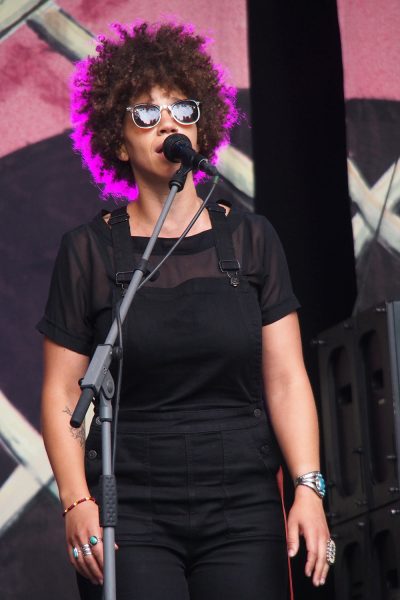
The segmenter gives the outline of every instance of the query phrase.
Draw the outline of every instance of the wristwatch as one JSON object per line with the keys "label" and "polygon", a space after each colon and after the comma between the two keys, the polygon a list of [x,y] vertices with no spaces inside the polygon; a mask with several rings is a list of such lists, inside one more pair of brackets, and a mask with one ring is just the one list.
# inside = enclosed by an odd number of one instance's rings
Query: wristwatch
{"label": "wristwatch", "polygon": [[296,478],[294,482],[294,486],[304,485],[310,488],[322,499],[324,498],[326,491],[326,486],[324,478],[320,471],[313,471],[302,475]]}

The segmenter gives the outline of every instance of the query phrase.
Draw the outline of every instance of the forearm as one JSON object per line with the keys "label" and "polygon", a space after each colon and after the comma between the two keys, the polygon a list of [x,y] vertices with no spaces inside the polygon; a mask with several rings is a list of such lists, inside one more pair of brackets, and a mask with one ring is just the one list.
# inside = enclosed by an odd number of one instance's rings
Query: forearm
{"label": "forearm", "polygon": [[282,319],[263,328],[263,370],[264,386],[267,405],[273,427],[286,462],[293,479],[310,471],[319,470],[320,463],[319,454],[319,438],[317,414],[312,390],[303,360],[300,334],[297,314],[293,313]]}
{"label": "forearm", "polygon": [[46,449],[58,486],[61,501],[64,507],[79,498],[89,494],[84,468],[84,457],[85,435],[84,424],[78,429],[72,428],[69,423],[73,409],[73,402],[61,393],[55,401],[55,394],[50,395],[44,391],[42,405],[42,432]]}
{"label": "forearm", "polygon": [[46,449],[58,486],[61,500],[64,506],[69,505],[77,499],[89,495],[84,468],[84,457],[85,437],[84,424],[80,429],[75,429],[70,426],[70,419],[79,397],[80,391],[78,381],[85,373],[88,363],[88,358],[60,346],[45,338],[44,349],[44,373],[42,393],[42,411],[41,416],[43,437]]}
{"label": "forearm", "polygon": [[266,392],[267,396],[267,405],[273,427],[287,465],[293,479],[308,472],[320,469],[318,418],[311,387],[305,371],[285,383],[267,386]]}

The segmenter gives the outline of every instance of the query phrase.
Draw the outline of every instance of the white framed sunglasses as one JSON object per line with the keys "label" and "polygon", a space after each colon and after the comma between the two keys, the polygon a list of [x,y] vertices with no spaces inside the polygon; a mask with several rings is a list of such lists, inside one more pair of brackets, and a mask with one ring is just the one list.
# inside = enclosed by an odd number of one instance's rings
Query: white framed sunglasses
{"label": "white framed sunglasses", "polygon": [[162,110],[167,109],[175,121],[182,125],[191,125],[196,123],[200,117],[200,101],[189,99],[183,99],[175,102],[169,105],[160,105],[149,103],[141,103],[126,107],[126,111],[131,113],[132,119],[134,123],[137,127],[146,129],[154,127],[160,122]]}

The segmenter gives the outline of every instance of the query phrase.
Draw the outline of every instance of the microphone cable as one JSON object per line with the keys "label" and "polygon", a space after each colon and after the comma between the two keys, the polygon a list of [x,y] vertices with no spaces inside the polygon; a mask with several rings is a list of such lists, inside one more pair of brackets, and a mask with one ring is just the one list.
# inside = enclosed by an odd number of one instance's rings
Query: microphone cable
{"label": "microphone cable", "polygon": [[117,339],[118,343],[117,347],[113,349],[117,351],[118,367],[117,379],[115,391],[113,426],[112,455],[112,473],[114,476],[115,470],[115,462],[117,438],[117,431],[120,401],[120,396],[122,381],[123,359],[123,343],[122,324],[120,312],[120,307],[122,302],[122,298],[118,300],[116,307],[116,317],[118,332],[118,337]]}

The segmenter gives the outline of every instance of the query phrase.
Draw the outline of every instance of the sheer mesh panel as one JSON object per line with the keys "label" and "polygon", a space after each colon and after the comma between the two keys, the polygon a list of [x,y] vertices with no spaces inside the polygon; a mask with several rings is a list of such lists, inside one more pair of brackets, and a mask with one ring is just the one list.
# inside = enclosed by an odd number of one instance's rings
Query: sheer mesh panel
{"label": "sheer mesh panel", "polygon": [[[99,214],[91,224],[82,226],[68,233],[63,237],[53,272],[48,300],[44,316],[38,325],[38,329],[56,342],[78,352],[89,355],[95,340],[102,329],[104,314],[111,312],[115,273],[110,229]],[[273,322],[299,306],[292,290],[286,260],[278,237],[272,226],[264,217],[239,211],[234,207],[226,218],[231,230],[236,256],[242,267],[242,275],[257,289],[263,325]],[[211,229],[186,238],[162,267],[156,280],[145,284],[147,289],[177,288],[192,279],[227,279],[227,274],[220,272],[214,241],[214,235]],[[153,268],[177,240],[169,238],[162,238],[157,241],[149,266]],[[148,238],[133,237],[132,241],[135,258],[135,262],[139,260],[147,244]]]}

